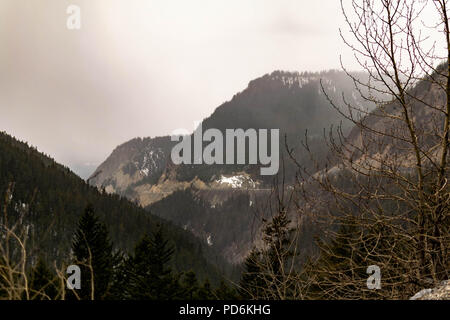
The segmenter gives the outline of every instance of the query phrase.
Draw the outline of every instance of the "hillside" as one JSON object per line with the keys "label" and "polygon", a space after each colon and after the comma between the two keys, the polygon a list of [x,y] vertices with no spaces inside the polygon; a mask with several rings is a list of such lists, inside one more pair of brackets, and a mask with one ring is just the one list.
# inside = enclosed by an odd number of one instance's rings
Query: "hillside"
{"label": "hillside", "polygon": [[[350,160],[362,168],[371,166],[375,168],[388,165],[398,169],[412,171],[415,166],[415,153],[408,127],[404,119],[402,107],[397,100],[392,100],[380,105],[361,119],[361,125],[353,126],[346,136],[344,152],[341,156],[341,163],[331,168],[328,172],[335,172],[344,166],[350,166]],[[428,77],[421,79],[409,89],[406,95],[406,102],[409,108],[409,115],[417,137],[417,145],[422,155],[422,161],[425,168],[433,166],[433,162],[441,156],[436,150],[441,142],[441,137],[437,133],[441,131],[444,124],[444,107],[446,103],[446,95],[441,85],[447,80],[444,75],[446,64],[438,65],[438,72],[442,72],[442,74],[435,73]]]}
{"label": "hillside", "polygon": [[[20,142],[5,133],[0,133],[0,211],[4,213],[5,205],[4,198],[10,184],[14,185],[7,210],[7,217],[10,224],[20,219],[23,224],[28,226],[30,241],[29,246],[35,249],[30,254],[31,261],[35,261],[38,256],[43,256],[48,262],[61,261],[69,256],[73,232],[87,204],[92,204],[96,213],[107,226],[111,239],[117,248],[129,253],[144,235],[155,230],[160,224],[175,248],[173,266],[179,271],[192,269],[202,278],[208,277],[216,283],[225,270],[220,271],[209,262],[216,261],[226,270],[226,264],[214,258],[214,253],[188,232],[142,209],[119,195],[102,193],[82,180],[69,170],[25,143]],[[1,222],[5,219],[2,213]]]}

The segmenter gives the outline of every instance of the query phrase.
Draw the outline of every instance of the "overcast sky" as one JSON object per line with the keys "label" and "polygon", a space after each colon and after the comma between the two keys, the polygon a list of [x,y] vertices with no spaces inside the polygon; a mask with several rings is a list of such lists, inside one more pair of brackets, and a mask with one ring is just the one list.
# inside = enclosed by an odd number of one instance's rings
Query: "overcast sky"
{"label": "overcast sky", "polygon": [[[178,128],[193,129],[193,122],[211,114],[215,108],[246,87],[250,80],[276,70],[301,71],[316,71],[339,67],[339,54],[350,55],[339,37],[338,29],[342,22],[338,0],[115,0],[0,0],[0,129],[28,142],[78,172],[83,168],[100,164],[117,145],[135,137],[166,135]],[[70,3],[81,7],[81,30],[71,31],[66,28],[67,7]],[[347,65],[352,69],[352,59],[347,58]]]}

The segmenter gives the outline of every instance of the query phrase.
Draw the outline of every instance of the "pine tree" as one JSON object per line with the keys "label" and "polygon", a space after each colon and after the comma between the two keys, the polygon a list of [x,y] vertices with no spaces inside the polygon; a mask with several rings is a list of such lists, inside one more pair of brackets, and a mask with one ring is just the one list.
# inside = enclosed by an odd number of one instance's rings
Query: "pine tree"
{"label": "pine tree", "polygon": [[254,248],[249,254],[246,259],[244,263],[244,271],[241,278],[239,292],[241,296],[245,299],[256,299],[262,297],[265,286],[265,281],[260,259],[260,253]]}
{"label": "pine tree", "polygon": [[263,240],[266,246],[267,250],[265,254],[266,259],[273,274],[278,275],[281,273],[281,264],[291,257],[292,257],[292,253],[288,248],[290,244],[290,233],[289,224],[290,222],[285,211],[281,210],[263,230]]}
{"label": "pine tree", "polygon": [[129,290],[126,289],[129,287],[130,272],[131,268],[130,257],[123,253],[116,255],[116,261],[110,288],[108,297],[113,300],[121,300],[132,299],[128,294]]}
{"label": "pine tree", "polygon": [[171,259],[174,252],[173,248],[164,237],[161,227],[154,234],[145,236],[138,244],[135,249],[134,256],[130,258],[127,262],[128,269],[127,274],[128,288],[125,289],[128,298],[140,300],[166,300],[175,299],[180,295],[179,277],[173,274],[170,264]]}
{"label": "pine tree", "polygon": [[198,299],[201,300],[213,300],[214,298],[212,290],[211,285],[208,279],[206,279],[201,287],[199,288],[198,293]]}
{"label": "pine tree", "polygon": [[354,251],[356,241],[362,241],[358,236],[358,231],[354,224],[343,224],[339,227],[335,237],[328,241],[322,239],[316,238],[316,242],[320,251],[318,260],[310,260],[304,265],[305,275],[314,280],[309,290],[308,297],[312,299],[334,299],[345,296],[347,292],[351,292],[357,290],[361,288],[355,288],[351,281],[344,281],[354,278],[355,273],[350,264],[355,263],[361,267],[359,271],[365,272],[365,263],[359,258],[359,250]]}
{"label": "pine tree", "polygon": [[106,227],[99,220],[95,215],[93,207],[88,204],[80,221],[73,240],[72,249],[74,257],[74,263],[79,265],[81,272],[81,289],[77,293],[81,299],[107,299],[113,276],[113,272],[116,259],[112,250],[112,245],[109,239]]}
{"label": "pine tree", "polygon": [[57,285],[58,280],[54,274],[50,271],[45,262],[43,258],[40,257],[37,263],[34,267],[31,272],[30,281],[30,299],[47,300],[52,300],[56,298],[58,294]]}
{"label": "pine tree", "polygon": [[[405,276],[406,272],[396,261],[391,261],[392,248],[388,232],[381,223],[377,222],[362,228],[357,217],[346,217],[341,223],[334,237],[328,240],[320,239],[316,240],[320,252],[318,258],[305,264],[304,268],[306,277],[314,280],[309,292],[309,298],[316,299],[375,299],[383,298],[386,291],[393,293],[397,291],[400,297],[403,291],[408,290],[407,286],[411,284]],[[371,290],[367,288],[367,267],[371,265],[381,266],[389,264],[389,270],[383,269],[383,284],[381,290]],[[396,255],[401,258],[407,251],[403,242],[398,241],[395,251]]]}
{"label": "pine tree", "polygon": [[199,288],[197,279],[195,274],[193,271],[189,271],[184,274],[182,283],[183,293],[184,298],[189,300],[193,300],[197,299],[197,295]]}
{"label": "pine tree", "polygon": [[[293,253],[291,248],[293,239],[291,235],[290,222],[284,209],[280,208],[279,212],[273,218],[263,229],[263,248],[259,250],[253,249],[245,261],[245,270],[242,276],[240,286],[240,294],[247,299],[281,299],[292,298],[292,287],[296,285],[288,279],[295,278],[294,271],[286,267],[291,261],[293,257]],[[285,272],[289,269],[289,275]]]}
{"label": "pine tree", "polygon": [[214,291],[214,295],[217,300],[236,300],[240,297],[234,288],[227,285],[223,279],[220,283],[219,287]]}

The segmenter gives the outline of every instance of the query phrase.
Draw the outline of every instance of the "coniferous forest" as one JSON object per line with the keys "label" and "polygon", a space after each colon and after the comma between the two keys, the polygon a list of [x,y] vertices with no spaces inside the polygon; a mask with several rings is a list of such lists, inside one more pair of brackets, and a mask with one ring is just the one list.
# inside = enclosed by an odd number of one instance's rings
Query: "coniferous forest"
{"label": "coniferous forest", "polygon": [[[53,297],[61,297],[59,276],[66,272],[65,267],[76,262],[82,264],[83,283],[79,298],[93,298],[97,299],[118,298],[155,299],[164,297],[170,299],[185,297],[184,293],[188,289],[190,297],[197,297],[206,288],[211,292],[216,289],[224,291],[225,281],[224,275],[233,273],[233,268],[220,260],[204,245],[190,233],[145,211],[129,201],[116,195],[109,195],[88,185],[69,170],[36,150],[6,134],[0,133],[0,152],[1,222],[14,236],[2,246],[2,276],[7,274],[5,266],[17,267],[23,264],[26,274],[13,274],[2,281],[1,296],[7,298],[17,298],[25,293],[19,284],[27,278],[31,279],[28,297],[40,296],[38,287],[42,286]],[[137,295],[139,286],[152,284],[156,278],[164,290],[160,292],[154,288],[148,295]],[[95,274],[95,294],[88,290],[90,273]],[[27,240],[23,253],[19,251],[16,236]],[[18,292],[10,292],[6,289],[13,283],[18,283]],[[122,283],[134,283],[135,288],[124,290]]]}
{"label": "coniferous forest", "polygon": [[[92,4],[87,0],[66,6],[63,1],[0,1],[0,300],[62,300],[83,305],[76,301],[110,301],[103,305],[121,305],[138,300],[160,308],[183,303],[176,314],[201,316],[224,315],[233,307],[232,315],[270,315],[270,307],[292,300],[450,300],[450,0],[393,0],[303,1],[244,1],[209,1],[207,6],[184,1],[112,1]],[[178,127],[194,121],[193,131]]]}

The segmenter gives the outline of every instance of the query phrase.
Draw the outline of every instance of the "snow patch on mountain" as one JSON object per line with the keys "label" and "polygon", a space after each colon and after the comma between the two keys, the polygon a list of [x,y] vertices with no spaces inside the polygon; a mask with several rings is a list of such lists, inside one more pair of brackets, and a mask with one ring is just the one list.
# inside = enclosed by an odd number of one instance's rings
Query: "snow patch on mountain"
{"label": "snow patch on mountain", "polygon": [[208,234],[207,239],[206,238],[208,246],[212,246],[213,245],[212,238],[211,234]]}
{"label": "snow patch on mountain", "polygon": [[220,184],[224,184],[229,186],[232,188],[241,188],[247,185],[248,186],[254,188],[256,187],[256,183],[249,177],[244,175],[239,175],[231,176],[227,177],[227,176],[222,175],[219,179],[214,182],[216,182]]}
{"label": "snow patch on mountain", "polygon": [[297,73],[299,72],[290,73],[280,72],[276,72],[271,75],[271,79],[281,81],[284,85],[290,88],[295,87],[302,88],[307,85],[311,83],[317,83],[320,90],[319,95],[321,92],[321,84],[326,88],[331,91],[336,92],[336,86],[332,80],[328,78],[316,75]]}
{"label": "snow patch on mountain", "polygon": [[150,145],[144,152],[144,153],[143,157],[141,161],[136,161],[135,164],[137,168],[139,168],[141,175],[146,176],[147,176],[158,169],[160,161],[163,158],[164,154],[162,149],[160,148],[152,149]]}

